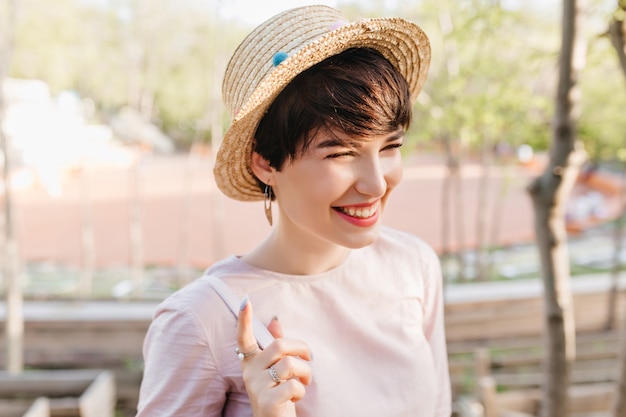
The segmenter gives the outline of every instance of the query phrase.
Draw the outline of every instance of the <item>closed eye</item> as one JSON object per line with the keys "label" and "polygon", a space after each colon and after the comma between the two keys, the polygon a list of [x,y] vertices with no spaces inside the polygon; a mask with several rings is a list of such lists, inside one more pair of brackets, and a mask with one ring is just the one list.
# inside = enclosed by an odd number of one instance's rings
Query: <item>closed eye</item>
{"label": "closed eye", "polygon": [[399,149],[398,148],[402,147],[403,143],[401,142],[399,143],[393,143],[388,145],[381,149],[384,151],[385,150]]}
{"label": "closed eye", "polygon": [[352,151],[342,151],[344,152],[339,152],[335,153],[325,156],[325,159],[334,159],[343,157],[354,156],[356,152]]}

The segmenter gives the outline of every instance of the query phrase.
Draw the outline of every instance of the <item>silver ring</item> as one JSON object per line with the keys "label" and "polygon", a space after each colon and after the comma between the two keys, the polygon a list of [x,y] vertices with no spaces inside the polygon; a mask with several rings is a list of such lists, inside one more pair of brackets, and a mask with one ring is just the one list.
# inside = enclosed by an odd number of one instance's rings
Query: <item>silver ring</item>
{"label": "silver ring", "polygon": [[235,348],[235,352],[240,360],[243,361],[244,359],[257,353],[258,349],[258,345],[253,351],[249,352],[241,352],[239,347]]}
{"label": "silver ring", "polygon": [[286,381],[286,380],[279,377],[275,368],[273,364],[269,369],[269,372],[272,379],[276,384],[280,384]]}

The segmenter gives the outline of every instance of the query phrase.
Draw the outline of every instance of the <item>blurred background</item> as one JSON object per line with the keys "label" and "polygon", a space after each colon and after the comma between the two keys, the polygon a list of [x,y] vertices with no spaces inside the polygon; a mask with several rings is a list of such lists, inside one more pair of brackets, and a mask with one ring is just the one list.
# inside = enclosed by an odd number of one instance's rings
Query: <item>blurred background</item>
{"label": "blurred background", "polygon": [[[23,326],[23,365],[34,370],[64,369],[87,385],[103,375],[92,370],[112,371],[117,415],[132,415],[141,374],[141,342],[156,303],[201,274],[211,263],[230,254],[244,254],[268,233],[261,203],[231,202],[216,189],[212,176],[213,158],[229,120],[221,101],[221,81],[227,60],[243,37],[256,25],[284,9],[311,2],[230,0],[0,0],[0,126],[3,138],[2,225],[3,272],[0,278],[0,317],[8,318],[8,305],[18,305]],[[414,109],[414,119],[404,147],[405,178],[391,199],[383,222],[415,234],[434,246],[442,261],[446,290],[447,326],[455,399],[479,398],[477,361],[488,348],[491,372],[501,393],[540,387],[541,288],[539,255],[536,248],[532,204],[526,187],[548,166],[560,50],[562,2],[555,0],[407,0],[316,1],[339,8],[350,20],[373,16],[400,16],[419,23],[431,38],[433,57],[429,78]],[[589,154],[565,206],[572,285],[581,307],[576,328],[593,349],[574,378],[581,384],[615,381],[621,305],[608,300],[621,298],[621,271],[626,252],[623,248],[624,176],[626,172],[626,79],[608,31],[610,21],[624,18],[624,6],[615,0],[590,0],[587,7],[587,62],[579,80],[581,107],[577,133]],[[25,409],[32,399],[18,403],[0,378],[0,408]],[[486,415],[485,399],[471,410]],[[46,393],[42,397],[68,397],[68,392]],[[52,374],[37,374],[35,381],[57,378]],[[1,363],[8,366],[5,347]]]}

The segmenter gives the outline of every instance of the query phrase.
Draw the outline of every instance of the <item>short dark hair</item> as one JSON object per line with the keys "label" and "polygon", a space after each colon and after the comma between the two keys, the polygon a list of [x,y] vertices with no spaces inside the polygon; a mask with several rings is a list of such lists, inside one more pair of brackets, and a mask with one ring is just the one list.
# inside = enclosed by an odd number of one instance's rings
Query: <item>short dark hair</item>
{"label": "short dark hair", "polygon": [[[411,120],[412,111],[409,88],[407,82],[394,66],[377,51],[369,48],[351,48],[319,63],[295,77],[276,98],[260,122],[255,134],[254,150],[267,160],[273,168],[280,170],[287,159],[292,160],[307,149],[312,139],[320,128],[337,129],[357,139],[391,133],[401,127],[407,129]],[[262,191],[265,185],[258,181]]]}

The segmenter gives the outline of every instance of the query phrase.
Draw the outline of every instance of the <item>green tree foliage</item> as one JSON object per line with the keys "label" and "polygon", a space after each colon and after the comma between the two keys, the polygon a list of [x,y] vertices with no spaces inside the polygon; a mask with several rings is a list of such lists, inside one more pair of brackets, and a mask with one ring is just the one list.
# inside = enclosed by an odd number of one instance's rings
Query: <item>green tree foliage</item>
{"label": "green tree foliage", "polygon": [[608,36],[600,36],[599,31],[590,45],[587,66],[581,81],[582,95],[582,112],[579,124],[579,132],[591,159],[598,161],[607,161],[616,160],[617,155],[622,154],[626,151],[626,117],[624,117],[626,106],[626,85],[623,74]]}
{"label": "green tree foliage", "polygon": [[127,104],[137,108],[132,91],[137,89],[150,99],[148,116],[165,130],[184,143],[193,137],[197,121],[202,117],[210,103],[213,77],[220,77],[224,74],[212,74],[212,62],[216,57],[216,36],[225,48],[231,51],[247,29],[214,18],[215,10],[201,2],[188,1],[174,2],[163,0],[119,0],[107,2],[24,0],[21,5],[15,56],[11,73],[13,77],[42,79],[49,84],[53,94],[65,90],[75,90],[83,97],[93,99],[105,117]]}
{"label": "green tree foliage", "polygon": [[[531,10],[505,8],[497,1],[473,0],[428,3],[421,12],[422,20],[427,16],[441,16],[444,7],[455,6],[449,11],[451,31],[444,33],[439,29],[442,25],[434,25],[429,29],[434,52],[431,72],[420,105],[416,108],[420,139],[436,139],[450,135],[462,141],[464,147],[474,151],[488,143],[503,142],[514,146],[524,143],[532,144],[536,149],[545,149],[549,133],[551,92],[554,75],[554,57],[558,46],[556,29]],[[454,51],[449,51],[449,43],[455,44]]]}
{"label": "green tree foliage", "polygon": [[[184,145],[203,132],[196,132],[212,103],[211,92],[215,82],[215,60],[225,60],[250,28],[244,24],[220,19],[217,1],[183,0],[174,2],[166,0],[54,0],[21,0],[15,55],[11,71],[12,77],[41,79],[49,83],[53,94],[68,89],[77,91],[81,96],[93,99],[104,118],[127,105],[135,107]],[[526,142],[538,149],[546,149],[549,136],[555,75],[555,62],[558,51],[558,6],[548,10],[522,2],[502,2],[493,0],[425,1],[370,1],[339,1],[339,6],[350,19],[366,16],[399,15],[419,23],[429,34],[433,47],[433,60],[430,75],[416,109],[415,127],[410,137],[424,141],[437,140],[447,135],[461,141],[466,149],[475,150],[486,144],[505,142],[513,146]],[[624,90],[615,90],[619,72],[608,40],[600,38],[592,45],[588,69],[583,81],[584,113],[579,127],[592,155],[599,157],[616,154],[615,149],[623,146],[626,120],[620,116],[626,100]],[[454,29],[443,36],[439,20],[442,9],[448,8]],[[453,57],[448,56],[445,47],[452,40],[456,46]],[[459,69],[455,72],[448,71],[451,57]],[[607,11],[598,6],[594,12],[605,18]],[[217,45],[227,53],[217,56]]]}

